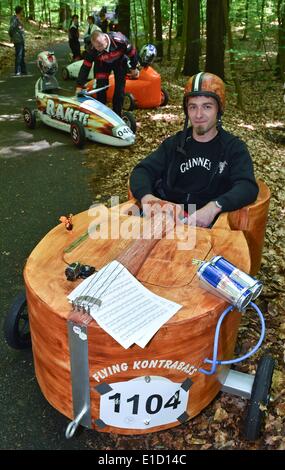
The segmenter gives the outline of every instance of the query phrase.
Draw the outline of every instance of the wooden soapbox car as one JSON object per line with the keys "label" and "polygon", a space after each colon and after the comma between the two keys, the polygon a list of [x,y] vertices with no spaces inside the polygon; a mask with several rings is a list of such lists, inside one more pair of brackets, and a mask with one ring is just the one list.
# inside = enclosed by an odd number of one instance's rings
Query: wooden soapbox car
{"label": "wooden soapbox car", "polygon": [[[270,196],[269,188],[259,181],[259,195],[255,203],[237,211],[222,214],[211,229],[191,228],[190,235],[196,240],[190,250],[178,250],[178,239],[145,240],[115,239],[109,236],[102,240],[88,237],[88,228],[92,220],[88,211],[73,216],[74,229],[70,233],[60,224],[50,231],[35,248],[28,259],[24,270],[25,290],[15,301],[7,316],[4,329],[7,342],[12,347],[20,349],[32,345],[36,376],[42,393],[53,407],[73,421],[67,426],[66,437],[71,437],[79,425],[102,432],[125,434],[140,434],[159,431],[178,425],[198,415],[222,390],[249,399],[245,428],[245,438],[253,440],[259,436],[264,410],[268,403],[274,363],[270,355],[261,357],[255,376],[230,369],[242,314],[224,300],[208,292],[201,287],[196,274],[197,266],[192,263],[193,258],[205,261],[215,255],[222,255],[241,269],[254,275],[259,271]],[[65,267],[77,261],[100,268],[113,259],[119,260],[148,289],[162,297],[182,304],[182,308],[163,325],[144,348],[134,345],[126,350],[108,334],[84,311],[72,309],[66,297],[80,281],[70,282],[64,277]],[[132,200],[107,210],[108,216],[99,226],[106,225],[112,216],[118,225],[141,224],[143,218],[137,215],[137,202]],[[217,357],[214,361],[213,344],[219,328]],[[177,232],[182,238],[186,227],[182,225]],[[261,344],[264,334],[264,323],[261,336],[257,346]],[[110,236],[111,226],[106,229]],[[249,353],[240,359],[249,357]]]}

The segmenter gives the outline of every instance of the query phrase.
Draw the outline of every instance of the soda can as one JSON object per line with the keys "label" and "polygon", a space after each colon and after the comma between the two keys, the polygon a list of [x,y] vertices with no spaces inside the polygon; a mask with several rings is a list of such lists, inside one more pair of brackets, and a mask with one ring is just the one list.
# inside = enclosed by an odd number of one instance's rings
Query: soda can
{"label": "soda can", "polygon": [[250,289],[253,295],[252,300],[256,299],[260,294],[262,290],[263,286],[261,282],[256,279],[248,274],[242,271],[234,265],[227,260],[221,256],[214,256],[210,261],[211,264],[219,269],[223,272],[235,282],[236,282],[243,287]]}
{"label": "soda can", "polygon": [[252,299],[252,292],[247,288],[245,288],[236,282],[231,279],[223,272],[215,266],[212,265],[211,262],[205,262],[198,268],[197,274],[202,284],[207,290],[216,295],[226,300],[233,305],[240,311],[243,311]]}

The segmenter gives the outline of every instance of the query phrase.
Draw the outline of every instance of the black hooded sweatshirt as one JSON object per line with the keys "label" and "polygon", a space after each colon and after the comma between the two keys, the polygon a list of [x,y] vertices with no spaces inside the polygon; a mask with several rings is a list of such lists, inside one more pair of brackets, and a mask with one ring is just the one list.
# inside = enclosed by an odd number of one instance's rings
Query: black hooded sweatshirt
{"label": "black hooded sweatshirt", "polygon": [[130,188],[135,198],[139,200],[148,193],[165,200],[176,203],[183,204],[188,213],[188,204],[196,204],[196,211],[211,201],[217,201],[222,207],[223,212],[236,210],[255,201],[258,193],[258,187],[254,176],[253,165],[249,152],[244,142],[237,137],[222,129],[219,130],[217,136],[209,142],[198,142],[192,136],[192,128],[188,128],[186,135],[181,131],[165,140],[158,148],[133,168],[130,178]]}

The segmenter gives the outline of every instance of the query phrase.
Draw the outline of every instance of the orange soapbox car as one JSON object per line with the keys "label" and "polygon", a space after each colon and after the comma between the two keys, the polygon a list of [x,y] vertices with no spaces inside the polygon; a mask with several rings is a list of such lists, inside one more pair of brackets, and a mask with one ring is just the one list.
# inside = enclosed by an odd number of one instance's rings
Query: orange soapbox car
{"label": "orange soapbox car", "polygon": [[[128,74],[126,77],[126,82],[123,109],[126,110],[131,111],[137,108],[143,108],[141,109],[160,107],[158,106],[166,106],[169,98],[167,92],[161,86],[161,78],[159,73],[154,70],[151,66],[145,66],[140,72],[139,78],[133,80]],[[107,91],[107,101],[111,102],[113,97],[115,85],[114,80],[114,75],[112,74],[109,79],[109,83],[110,85]],[[89,81],[86,87],[89,92],[94,88],[96,88],[96,79]]]}

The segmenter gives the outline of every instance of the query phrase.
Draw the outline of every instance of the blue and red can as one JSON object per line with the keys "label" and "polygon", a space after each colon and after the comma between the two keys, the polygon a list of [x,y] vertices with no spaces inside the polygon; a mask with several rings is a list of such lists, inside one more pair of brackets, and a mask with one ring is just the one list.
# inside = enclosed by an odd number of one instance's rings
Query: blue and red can
{"label": "blue and red can", "polygon": [[226,300],[237,308],[238,310],[243,311],[252,299],[253,295],[251,291],[247,288],[245,288],[236,282],[231,279],[223,272],[219,268],[215,266],[210,262],[205,262],[198,268],[197,274],[202,284],[207,290],[216,295]]}
{"label": "blue and red can", "polygon": [[216,267],[224,273],[231,279],[242,287],[247,288],[252,292],[252,300],[256,299],[260,294],[262,290],[263,286],[261,282],[256,279],[248,274],[242,271],[234,265],[227,260],[221,256],[214,256],[210,261],[211,264]]}

